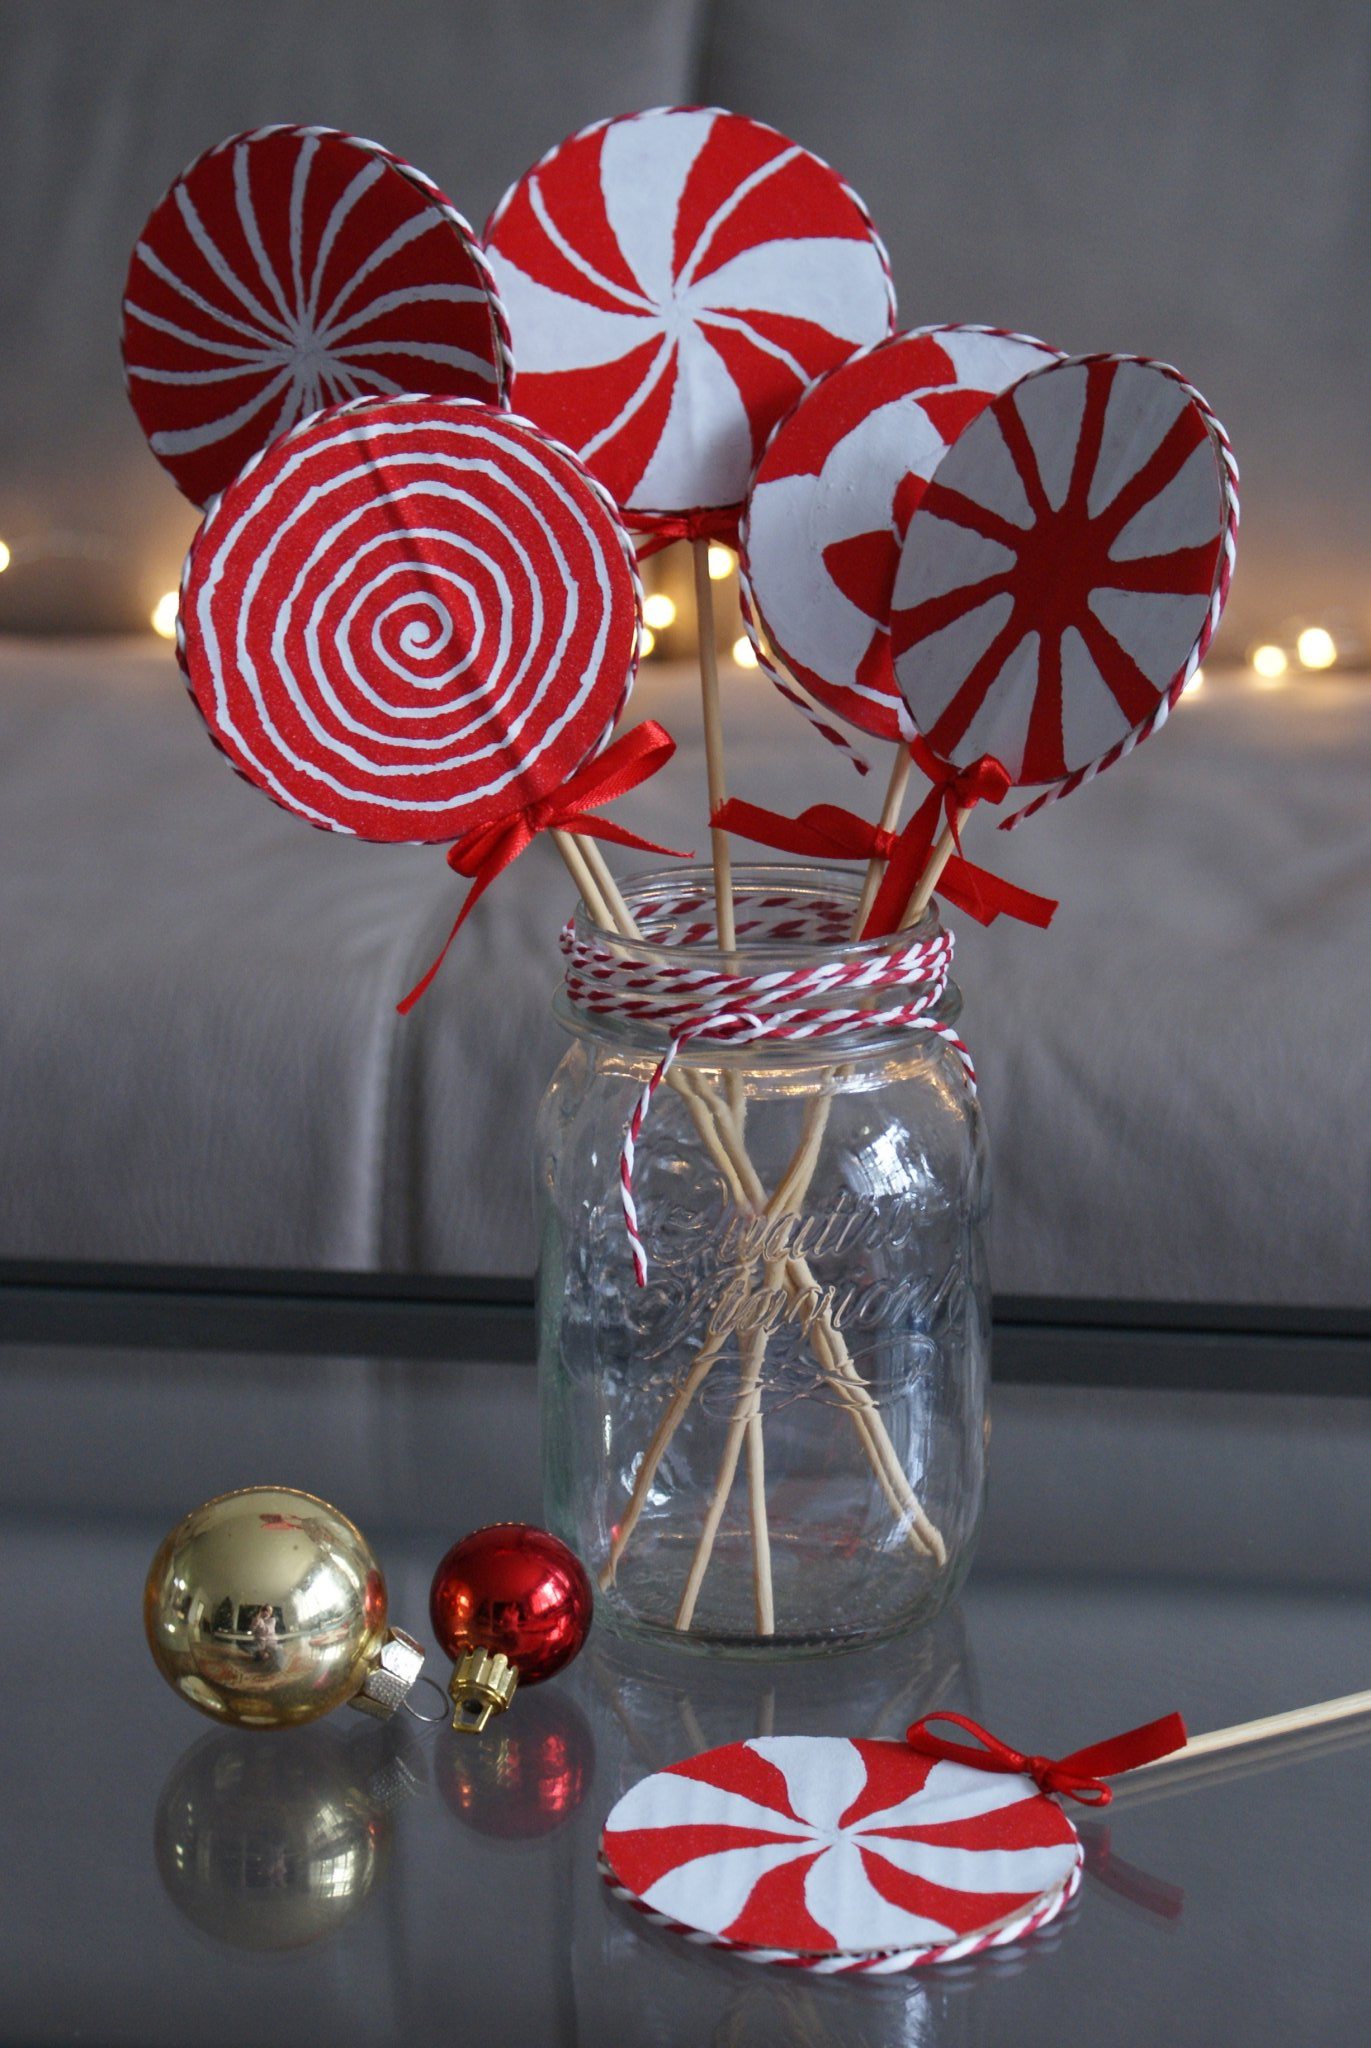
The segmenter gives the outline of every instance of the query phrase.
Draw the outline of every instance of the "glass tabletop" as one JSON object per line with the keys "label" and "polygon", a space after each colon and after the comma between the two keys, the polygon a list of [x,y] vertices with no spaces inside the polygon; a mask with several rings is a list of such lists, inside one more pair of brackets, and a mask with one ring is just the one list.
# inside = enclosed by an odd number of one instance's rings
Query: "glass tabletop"
{"label": "glass tabletop", "polygon": [[979,1560],[958,1604],[928,1631],[860,1654],[771,1667],[635,1646],[600,1631],[562,1677],[523,1695],[481,1741],[411,1721],[380,1725],[347,1711],[287,1735],[234,1735],[196,1717],[157,1677],[143,1638],[139,1601],[146,1567],[165,1528],[205,1496],[265,1480],[322,1493],[363,1526],[386,1569],[393,1619],[427,1640],[427,1583],[447,1544],[484,1520],[538,1517],[536,1391],[526,1365],[0,1345],[0,1511],[12,1629],[3,1682],[8,1785],[3,1807],[5,1911],[0,1918],[0,2043],[357,2044],[454,2037],[537,2043],[965,2043],[1362,2041],[1371,1994],[1364,1854],[1371,1827],[1371,1730],[1366,1723],[1132,1781],[1104,1814],[1074,1808],[1088,1854],[1082,1890],[1050,1930],[990,1956],[882,1980],[825,1980],[688,1945],[617,1903],[595,1874],[598,1831],[618,1795],[648,1772],[711,1745],[763,1733],[898,1736],[921,1711],[953,1706],[1024,1749],[1058,1754],[1178,1707],[1194,1732],[1362,1688],[1371,1662],[1371,1402],[1289,1396],[1005,1388],[995,1402],[992,1508]]}

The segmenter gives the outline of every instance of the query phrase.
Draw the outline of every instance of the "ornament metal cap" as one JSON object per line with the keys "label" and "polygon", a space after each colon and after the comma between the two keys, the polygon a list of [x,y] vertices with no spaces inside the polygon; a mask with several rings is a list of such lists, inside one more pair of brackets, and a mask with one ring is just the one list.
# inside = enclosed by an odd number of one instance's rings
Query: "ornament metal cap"
{"label": "ornament metal cap", "polygon": [[421,1672],[425,1657],[425,1650],[411,1635],[392,1625],[388,1625],[385,1637],[376,1653],[360,1688],[346,1703],[351,1707],[380,1720],[389,1720],[406,1701]]}
{"label": "ornament metal cap", "polygon": [[493,1715],[505,1711],[513,1698],[519,1682],[519,1673],[502,1651],[493,1653],[476,1646],[465,1652],[455,1667],[448,1688],[454,1707],[452,1726],[458,1732],[482,1733]]}

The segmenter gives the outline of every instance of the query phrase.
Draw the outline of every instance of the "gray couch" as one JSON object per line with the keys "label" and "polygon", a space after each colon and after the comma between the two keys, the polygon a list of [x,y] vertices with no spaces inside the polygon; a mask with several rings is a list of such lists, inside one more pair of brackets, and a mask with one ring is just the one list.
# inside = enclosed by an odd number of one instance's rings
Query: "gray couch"
{"label": "gray couch", "polygon": [[[392,1007],[452,915],[456,888],[437,853],[370,848],[310,833],[228,775],[184,701],[171,654],[149,639],[19,637],[138,627],[175,576],[194,517],[144,448],[119,386],[116,331],[123,262],[145,212],[187,158],[231,129],[272,119],[318,119],[377,135],[430,170],[478,222],[510,178],[559,135],[602,113],[663,101],[714,99],[771,120],[838,163],[870,201],[891,246],[904,321],[987,320],[1037,331],[1067,347],[1129,346],[1177,360],[1226,417],[1244,465],[1244,528],[1227,650],[1303,616],[1366,632],[1371,412],[1365,401],[1364,176],[1371,135],[1371,9],[1343,0],[1293,10],[1262,0],[1105,10],[1086,4],[804,4],[804,0],[653,0],[589,7],[326,0],[12,4],[0,92],[4,270],[23,285],[0,301],[0,533],[16,550],[0,598],[0,1234],[2,1255],[525,1271],[532,1257],[523,1152],[534,1100],[559,1046],[547,1009],[567,891],[549,850],[535,848],[477,914],[439,983],[407,1024]],[[997,1156],[996,1282],[1005,1290],[1329,1303],[1371,1300],[1368,1162],[1371,688],[1350,677],[1267,691],[1213,674],[1167,734],[1116,775],[992,848],[1005,870],[1064,899],[1053,933],[963,930],[959,968]],[[792,808],[858,785],[754,678],[731,678],[728,707],[732,780],[739,793]],[[704,802],[688,677],[656,666],[636,699],[688,740],[653,811],[627,809],[657,835],[697,843]]]}

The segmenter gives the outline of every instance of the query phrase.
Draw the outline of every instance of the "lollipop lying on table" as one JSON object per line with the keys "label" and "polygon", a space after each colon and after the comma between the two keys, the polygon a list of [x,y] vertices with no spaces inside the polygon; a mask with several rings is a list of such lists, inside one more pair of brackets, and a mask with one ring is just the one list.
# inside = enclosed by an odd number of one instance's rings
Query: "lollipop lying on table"
{"label": "lollipop lying on table", "polygon": [[[664,849],[590,813],[657,771],[673,752],[671,737],[650,721],[610,743],[637,668],[641,597],[631,549],[609,499],[574,459],[520,417],[461,399],[410,396],[361,400],[316,414],[267,448],[211,506],[187,555],[176,644],[192,695],[215,740],[241,774],[286,808],[322,828],[386,842],[452,842],[448,862],[474,882],[452,934],[489,882],[541,831],[550,831],[581,882],[588,834],[660,852]],[[431,981],[442,954],[402,1007],[408,1007]]]}

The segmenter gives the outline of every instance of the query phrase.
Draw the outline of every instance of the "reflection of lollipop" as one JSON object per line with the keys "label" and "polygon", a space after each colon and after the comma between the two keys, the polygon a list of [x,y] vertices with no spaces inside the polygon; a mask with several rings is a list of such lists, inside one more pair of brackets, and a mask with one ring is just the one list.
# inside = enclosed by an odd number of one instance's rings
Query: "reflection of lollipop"
{"label": "reflection of lollipop", "polygon": [[150,216],[131,259],[124,303],[123,349],[130,398],[153,449],[186,495],[201,504],[226,487],[244,463],[278,434],[322,406],[366,394],[422,391],[502,402],[510,372],[503,314],[471,229],[430,179],[373,143],[328,129],[277,126],[230,138],[201,156],[178,178]]}
{"label": "reflection of lollipop", "polygon": [[1014,785],[1048,785],[1029,810],[1072,790],[1126,754],[1163,724],[1212,639],[1231,581],[1238,518],[1236,465],[1223,430],[1199,395],[1169,368],[1135,358],[1100,356],[1056,363],[1027,377],[992,402],[958,439],[939,466],[908,527],[895,581],[891,634],[896,678],[916,728],[936,757],[958,771],[991,756]]}
{"label": "reflection of lollipop", "polygon": [[740,568],[749,633],[766,668],[771,669],[758,625],[791,674],[818,703],[877,739],[907,738],[908,722],[891,667],[888,628],[891,598],[901,542],[927,481],[953,440],[997,392],[1058,354],[1028,337],[955,325],[891,336],[820,378],[773,432],[753,477],[742,527]]}
{"label": "reflection of lollipop", "polygon": [[731,533],[753,463],[769,430],[812,378],[892,328],[894,311],[886,258],[863,205],[827,165],[759,122],[716,109],[658,109],[597,124],[556,147],[511,189],[486,226],[488,255],[509,311],[519,358],[518,403],[529,416],[575,448],[639,528],[694,515],[691,533]]}
{"label": "reflection of lollipop", "polygon": [[316,826],[384,841],[454,841],[449,863],[477,881],[465,908],[538,831],[590,833],[648,846],[619,827],[581,815],[662,766],[672,742],[650,722],[605,748],[627,697],[637,657],[640,603],[633,555],[610,501],[576,461],[522,419],[466,400],[418,397],[361,400],[320,413],[271,445],[210,508],[186,560],[177,643],[193,695],[216,741],[247,779]]}

